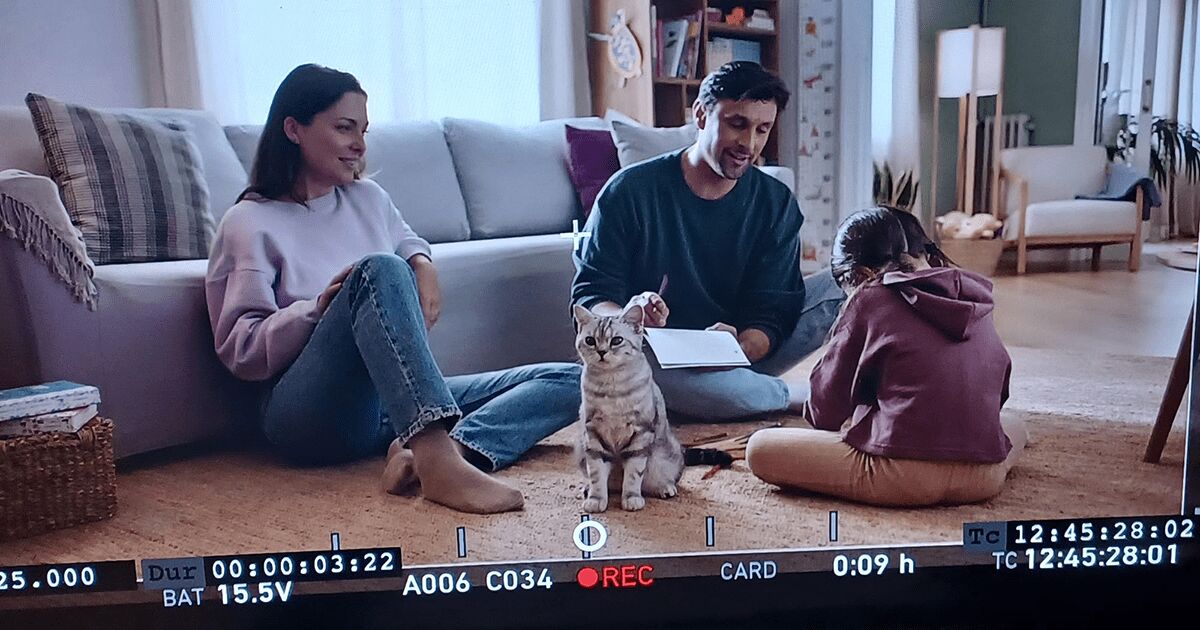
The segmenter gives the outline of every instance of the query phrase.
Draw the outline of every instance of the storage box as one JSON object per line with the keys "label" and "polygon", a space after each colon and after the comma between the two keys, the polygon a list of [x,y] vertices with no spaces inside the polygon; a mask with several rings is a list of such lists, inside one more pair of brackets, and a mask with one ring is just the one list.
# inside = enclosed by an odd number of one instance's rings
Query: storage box
{"label": "storage box", "polygon": [[98,417],[90,421],[76,433],[50,433],[0,440],[0,540],[9,540],[38,534],[83,523],[111,518],[116,512],[116,477],[112,442],[113,424],[110,420]]}

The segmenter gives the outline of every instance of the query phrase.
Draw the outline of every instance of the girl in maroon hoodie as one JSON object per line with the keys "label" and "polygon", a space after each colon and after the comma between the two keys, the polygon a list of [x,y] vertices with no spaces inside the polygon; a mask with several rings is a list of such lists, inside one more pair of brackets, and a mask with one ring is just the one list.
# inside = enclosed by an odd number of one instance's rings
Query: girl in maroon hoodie
{"label": "girl in maroon hoodie", "polygon": [[839,228],[833,250],[833,275],[849,296],[839,319],[831,331],[826,353],[812,370],[808,418],[815,429],[793,428],[768,429],[754,433],[747,447],[747,462],[753,473],[767,482],[879,505],[912,506],[977,502],[996,496],[1028,435],[1019,418],[1000,415],[1008,393],[1011,362],[994,326],[990,280],[955,266],[926,235],[912,214],[889,208],[874,208],[853,214]]}

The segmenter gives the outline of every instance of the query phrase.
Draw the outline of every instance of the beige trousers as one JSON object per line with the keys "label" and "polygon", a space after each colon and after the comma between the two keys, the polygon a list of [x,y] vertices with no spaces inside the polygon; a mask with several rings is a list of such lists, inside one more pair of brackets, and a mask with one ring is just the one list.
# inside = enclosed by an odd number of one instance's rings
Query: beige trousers
{"label": "beige trousers", "polygon": [[838,432],[801,428],[775,428],[758,431],[750,438],[746,452],[747,464],[756,476],[771,484],[845,498],[864,503],[887,506],[921,506],[972,503],[992,498],[1000,493],[1007,475],[1029,438],[1023,419],[1007,412],[1001,412],[1002,425],[1013,446],[1005,461],[993,464],[889,458],[865,453],[845,443]]}

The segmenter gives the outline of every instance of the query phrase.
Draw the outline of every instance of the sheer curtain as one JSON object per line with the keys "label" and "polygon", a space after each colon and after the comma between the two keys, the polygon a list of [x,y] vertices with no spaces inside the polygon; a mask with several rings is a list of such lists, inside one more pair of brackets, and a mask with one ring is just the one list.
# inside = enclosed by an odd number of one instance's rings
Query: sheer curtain
{"label": "sheer curtain", "polygon": [[[871,89],[872,157],[878,163],[888,162],[893,174],[906,170],[912,170],[916,178],[920,181],[920,138],[917,0],[874,0],[873,8]],[[919,200],[916,209],[919,215]]]}
{"label": "sheer curtain", "polygon": [[213,112],[225,124],[263,123],[279,81],[295,66],[311,62],[354,73],[369,95],[371,121],[465,117],[505,124],[529,124],[545,118],[587,114],[588,109],[583,0],[532,0],[286,0],[258,1],[230,0],[141,0],[144,14],[157,25],[147,39],[162,67],[162,105],[203,108]]}
{"label": "sheer curtain", "polygon": [[[1197,74],[1200,64],[1197,47],[1200,0],[1161,0],[1157,36],[1152,114],[1172,118],[1193,126],[1200,124],[1200,79]],[[1107,114],[1136,114],[1141,106],[1142,93],[1138,81],[1142,68],[1146,35],[1146,3],[1134,0],[1108,0],[1105,5],[1105,29],[1102,49],[1103,61],[1109,67],[1105,89]]]}
{"label": "sheer curtain", "polygon": [[[1155,55],[1154,90],[1150,113],[1195,127],[1200,125],[1200,59],[1197,48],[1197,38],[1200,34],[1200,0],[1160,0]],[[1147,4],[1134,0],[1108,0],[1105,5],[1105,31],[1102,54],[1109,71],[1104,91],[1107,100],[1102,115],[1105,142],[1111,143],[1120,125],[1119,114],[1135,118],[1142,105],[1142,92],[1139,84],[1147,33]],[[1188,183],[1185,178],[1178,178],[1172,199],[1167,200],[1175,215],[1178,235],[1195,236],[1200,219],[1200,185]],[[1165,206],[1153,214],[1148,234],[1155,240],[1171,237],[1167,210]]]}
{"label": "sheer curtain", "polygon": [[1200,127],[1200,40],[1200,0],[1186,0],[1182,11],[1178,14],[1181,22],[1177,30],[1179,50],[1178,79],[1176,114],[1178,120],[1195,128]]}

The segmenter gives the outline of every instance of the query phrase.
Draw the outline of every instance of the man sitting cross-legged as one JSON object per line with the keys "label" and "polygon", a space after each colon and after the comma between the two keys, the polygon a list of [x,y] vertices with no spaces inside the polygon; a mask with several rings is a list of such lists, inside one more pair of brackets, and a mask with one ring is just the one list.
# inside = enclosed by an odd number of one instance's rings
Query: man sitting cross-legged
{"label": "man sitting cross-legged", "polygon": [[647,326],[724,330],[736,336],[752,367],[724,369],[662,369],[650,358],[668,409],[701,420],[725,420],[800,409],[808,397],[808,382],[789,384],[777,377],[821,346],[845,296],[828,271],[803,279],[800,272],[800,229],[804,219],[795,198],[784,184],[752,167],[766,143],[777,116],[786,105],[790,94],[778,78],[751,61],[726,64],[703,80],[693,110],[699,131],[695,145],[630,166],[613,176],[597,199],[584,232],[591,233],[583,250],[576,252],[572,302],[609,316],[634,303],[645,308]]}

